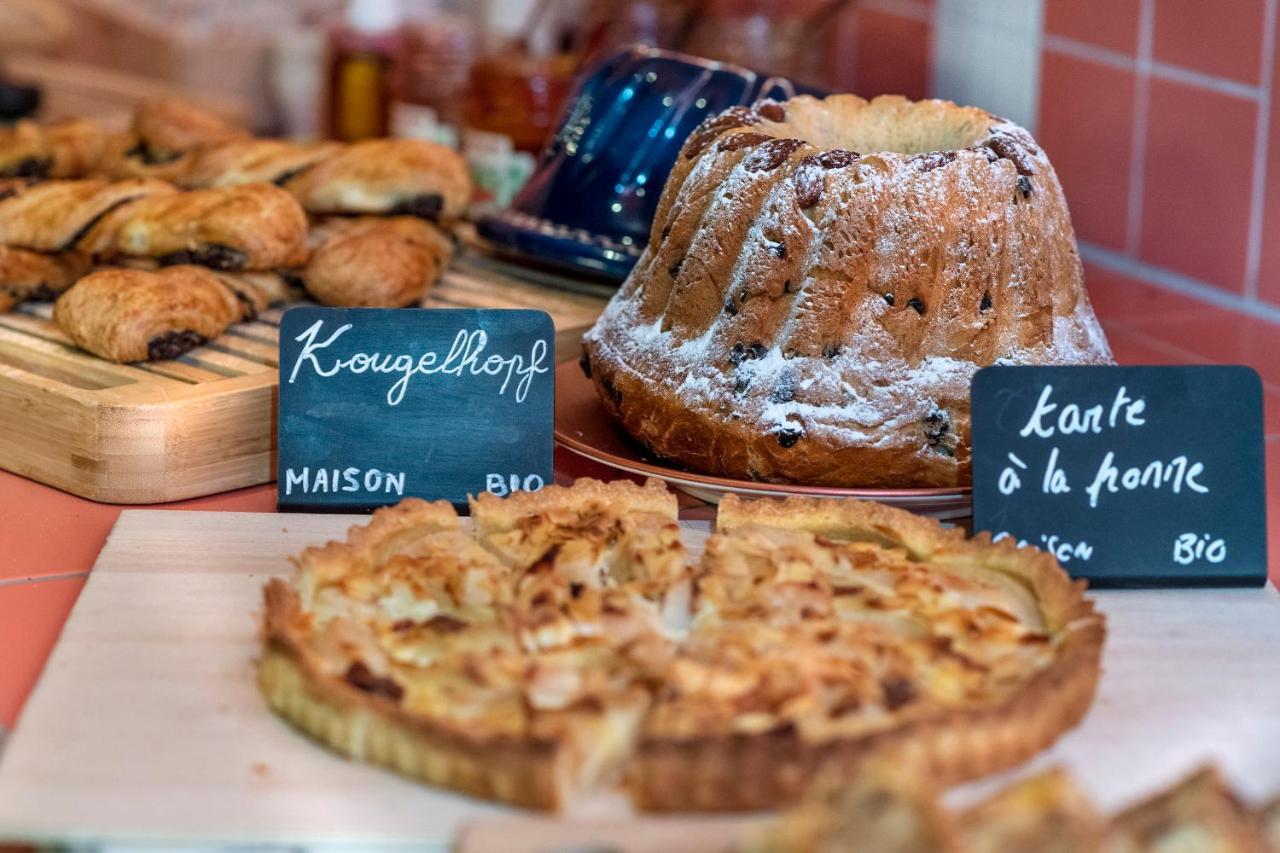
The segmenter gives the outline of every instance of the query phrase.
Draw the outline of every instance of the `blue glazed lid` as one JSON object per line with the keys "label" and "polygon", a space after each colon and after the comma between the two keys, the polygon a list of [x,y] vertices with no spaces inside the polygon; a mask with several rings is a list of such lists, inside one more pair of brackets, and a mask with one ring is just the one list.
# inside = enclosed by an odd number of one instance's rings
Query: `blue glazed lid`
{"label": "blue glazed lid", "polygon": [[616,281],[624,279],[644,249],[663,186],[688,135],[707,117],[737,105],[747,105],[766,98],[781,100],[812,90],[738,66],[639,45],[608,58],[583,77],[571,99],[558,131],[541,154],[534,172],[507,209],[481,217],[477,229],[500,251],[532,262]]}

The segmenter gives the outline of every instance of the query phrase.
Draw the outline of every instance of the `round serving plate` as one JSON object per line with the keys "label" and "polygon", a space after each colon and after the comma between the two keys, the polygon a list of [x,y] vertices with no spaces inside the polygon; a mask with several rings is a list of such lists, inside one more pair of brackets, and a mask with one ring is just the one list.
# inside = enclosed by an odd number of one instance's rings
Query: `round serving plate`
{"label": "round serving plate", "polygon": [[851,498],[875,501],[955,523],[963,523],[972,516],[972,489],[968,487],[885,489],[867,488],[846,488],[769,483],[720,477],[689,472],[655,459],[617,424],[600,403],[592,383],[584,376],[577,362],[564,362],[557,367],[555,377],[555,439],[558,444],[579,455],[624,472],[662,479],[676,489],[711,503],[718,503],[722,496],[729,493],[751,496],[787,497],[791,495],[826,498]]}

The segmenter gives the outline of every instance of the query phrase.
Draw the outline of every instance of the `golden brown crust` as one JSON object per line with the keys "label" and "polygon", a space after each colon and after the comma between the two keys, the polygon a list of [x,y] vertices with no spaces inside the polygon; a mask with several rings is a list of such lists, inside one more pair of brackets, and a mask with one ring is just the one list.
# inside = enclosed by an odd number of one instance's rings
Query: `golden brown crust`
{"label": "golden brown crust", "polygon": [[942,102],[836,95],[821,101],[804,97],[717,116],[690,137],[664,189],[646,251],[585,341],[590,374],[606,409],[655,454],[700,472],[774,482],[895,488],[964,485],[970,478],[968,382],[980,367],[996,363],[1111,363],[1109,349],[1090,307],[1065,202],[1052,167],[1025,131],[983,111]]}
{"label": "golden brown crust", "polygon": [[963,812],[957,820],[967,853],[1096,853],[1102,849],[1104,824],[1090,803],[1064,770],[1056,768],[1016,782]]}
{"label": "golden brown crust", "polygon": [[6,311],[27,300],[53,300],[89,271],[90,261],[87,256],[76,252],[54,253],[40,253],[25,249],[0,246],[0,311]]}
{"label": "golden brown crust", "polygon": [[594,505],[601,506],[616,514],[635,512],[651,513],[675,520],[678,514],[678,501],[660,479],[648,478],[642,485],[629,480],[600,481],[590,478],[579,478],[570,487],[553,484],[534,492],[517,492],[505,498],[486,492],[469,498],[470,510],[477,536],[482,537],[514,529],[519,519],[556,510]]}
{"label": "golden brown crust", "polygon": [[340,307],[404,307],[418,303],[439,279],[452,254],[450,239],[431,223],[411,217],[356,219],[341,226],[328,226],[333,233],[319,243],[302,274],[307,293],[322,304]]}
{"label": "golden brown crust", "polygon": [[191,266],[174,266],[156,272],[128,269],[105,269],[83,277],[56,301],[53,320],[77,345],[105,359],[124,363],[175,357],[204,341],[215,338],[240,317],[243,309],[232,293],[208,270]]}
{"label": "golden brown crust", "polygon": [[575,773],[581,760],[567,738],[487,737],[482,728],[448,727],[407,712],[394,700],[358,689],[345,680],[320,670],[296,633],[299,611],[296,593],[280,580],[270,581],[264,590],[264,635],[267,648],[258,667],[260,687],[273,709],[301,729],[344,755],[388,767],[401,773],[468,794],[532,808],[559,810],[574,792]]}
{"label": "golden brown crust", "polygon": [[138,106],[133,116],[131,129],[154,153],[163,154],[188,151],[196,147],[243,136],[246,132],[213,112],[185,101],[172,98],[158,98],[145,101]]}
{"label": "golden brown crust", "polygon": [[259,182],[264,183],[281,184],[341,150],[341,144],[334,142],[319,142],[309,143],[272,139],[233,139],[198,148],[193,152],[177,182],[184,187],[197,188],[233,186]]}
{"label": "golden brown crust", "polygon": [[139,199],[110,211],[89,231],[82,243],[85,250],[101,256],[138,256],[158,258],[166,262],[193,263],[224,270],[265,270],[296,265],[306,256],[306,216],[291,195],[268,184],[252,184],[238,187],[195,190]]}
{"label": "golden brown crust", "polygon": [[113,179],[148,178],[177,182],[183,178],[192,165],[194,153],[197,149],[245,137],[247,133],[208,110],[177,99],[162,98],[145,101],[135,110],[129,130],[112,136],[108,142],[100,166],[101,174]]}
{"label": "golden brown crust", "polygon": [[313,213],[407,213],[427,219],[448,222],[458,219],[464,212],[471,193],[471,184],[465,161],[452,148],[423,140],[397,139],[377,139],[353,143],[286,182],[283,186],[295,195],[306,210]]}
{"label": "golden brown crust", "polygon": [[864,850],[880,853],[957,853],[962,850],[952,816],[941,807],[936,788],[926,775],[897,762],[869,761],[860,765],[852,776],[822,779],[806,794],[805,801],[746,840],[745,850],[751,853],[841,853]]}
{"label": "golden brown crust", "polygon": [[813,738],[792,724],[757,735],[730,732],[692,737],[647,727],[632,768],[633,794],[642,807],[654,810],[750,810],[795,801],[813,775],[892,750],[924,763],[940,785],[961,782],[1011,767],[1037,753],[1081,720],[1091,703],[1099,676],[1105,622],[1083,595],[1084,583],[1073,583],[1050,556],[1031,548],[1018,549],[1007,540],[992,544],[987,534],[970,539],[931,520],[877,504],[809,499],[747,502],[730,495],[721,505],[721,529],[730,534],[754,525],[806,530],[820,536],[903,548],[911,559],[950,572],[976,571],[1002,576],[1030,592],[1039,610],[1039,618],[1053,642],[1051,661],[1013,692],[970,707],[941,707],[908,717],[897,727],[841,736]]}
{"label": "golden brown crust", "polygon": [[132,200],[177,193],[171,185],[159,181],[145,180],[105,181],[99,178],[69,181],[47,181],[24,187],[9,187],[11,194],[0,197],[0,244],[46,252],[58,252],[79,249],[87,251],[86,234],[112,211]]}
{"label": "golden brown crust", "polygon": [[1264,836],[1270,844],[1273,852],[1280,851],[1280,796],[1277,796],[1264,805],[1259,811],[1260,822]]}
{"label": "golden brown crust", "polygon": [[0,133],[0,177],[49,178],[64,179],[85,177],[96,168],[103,155],[107,137],[100,126],[86,119],[73,119],[41,125],[27,120],[19,121],[12,129]]}
{"label": "golden brown crust", "polygon": [[[580,481],[571,487],[472,499],[473,537],[466,536],[451,506],[413,500],[378,512],[367,527],[352,528],[347,540],[307,550],[298,560],[297,592],[279,581],[267,589],[266,647],[293,659],[290,677],[316,691],[360,689],[398,725],[472,742],[577,737],[572,775],[587,782],[628,755],[628,785],[638,806],[653,810],[749,810],[793,802],[813,779],[874,760],[914,766],[942,785],[1007,768],[1048,745],[1084,715],[1096,686],[1104,625],[1077,585],[1040,552],[965,536],[884,506],[800,501],[755,505],[729,499],[702,563],[692,598],[673,497],[660,483]],[[329,697],[322,724],[305,722],[308,706],[272,698],[274,707],[344,752],[359,754]],[[770,609],[771,597],[821,589],[854,603],[837,611]],[[408,751],[415,759],[372,758],[410,773],[438,747],[423,742]],[[731,588],[745,577],[764,610],[736,610]],[[560,803],[571,785],[538,795],[520,794],[523,802]],[[764,565],[774,554],[785,573],[770,581]]]}
{"label": "golden brown crust", "polygon": [[1215,767],[1207,766],[1195,771],[1166,790],[1132,806],[1114,817],[1108,829],[1106,847],[1108,853],[1141,853],[1145,851],[1166,849],[1163,845],[1178,845],[1167,849],[1217,851],[1224,853],[1264,853],[1269,848],[1254,815],[1246,808]]}

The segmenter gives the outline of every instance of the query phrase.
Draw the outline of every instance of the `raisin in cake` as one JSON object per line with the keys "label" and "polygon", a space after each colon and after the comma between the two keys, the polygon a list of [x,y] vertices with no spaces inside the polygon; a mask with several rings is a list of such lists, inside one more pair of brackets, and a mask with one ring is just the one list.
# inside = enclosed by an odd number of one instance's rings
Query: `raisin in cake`
{"label": "raisin in cake", "polygon": [[586,339],[583,363],[608,410],[653,453],[694,470],[741,478],[822,485],[895,487],[960,485],[970,482],[969,382],[976,369],[991,364],[1106,364],[1112,356],[1086,295],[1075,238],[1061,189],[1048,159],[1025,130],[984,110],[942,102],[840,95],[736,108],[709,120],[688,139],[663,192],[647,250]]}

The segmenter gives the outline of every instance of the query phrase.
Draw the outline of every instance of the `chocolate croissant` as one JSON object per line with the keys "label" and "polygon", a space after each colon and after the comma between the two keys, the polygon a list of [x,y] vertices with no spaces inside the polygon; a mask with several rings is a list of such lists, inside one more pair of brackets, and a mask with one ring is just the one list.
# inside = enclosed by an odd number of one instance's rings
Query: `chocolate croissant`
{"label": "chocolate croissant", "polygon": [[308,212],[317,214],[348,213],[408,214],[432,221],[448,222],[461,217],[469,200],[471,185],[466,163],[456,151],[441,144],[415,139],[374,139],[349,144],[283,183]]}
{"label": "chocolate croissant", "polygon": [[190,155],[195,149],[246,136],[246,132],[209,111],[185,102],[173,99],[154,99],[143,102],[135,111],[129,131],[116,136],[108,145],[101,164],[102,173],[113,178],[148,177],[172,181],[178,179],[189,168]]}
{"label": "chocolate croissant", "polygon": [[14,247],[0,247],[0,313],[8,311],[25,301],[32,300],[48,301],[54,299],[87,273],[91,263],[87,256],[73,252],[48,254]]}
{"label": "chocolate croissant", "polygon": [[109,213],[122,205],[139,198],[176,194],[175,187],[158,181],[137,179],[113,182],[100,179],[87,179],[71,181],[47,181],[26,186],[6,186],[10,194],[0,197],[0,245],[46,252],[61,252],[78,248],[86,234]]}
{"label": "chocolate croissant", "polygon": [[193,263],[221,270],[258,270],[292,266],[302,263],[306,256],[307,218],[294,198],[279,188],[264,184],[251,184],[243,186],[188,191],[143,198],[110,211],[92,227],[79,246],[98,257],[137,256],[157,258],[164,264]]}
{"label": "chocolate croissant", "polygon": [[[214,275],[232,294],[239,302],[241,311],[238,319],[245,321],[255,319],[267,309],[298,301],[302,298],[301,279],[289,271],[247,271],[233,272],[210,270]],[[119,266],[137,270],[156,271],[164,268],[155,259],[137,258],[122,258]]]}
{"label": "chocolate croissant", "polygon": [[118,268],[101,270],[87,275],[56,300],[53,320],[78,346],[102,358],[123,363],[175,358],[222,333],[242,315],[242,305],[209,269],[183,265],[152,271]]}
{"label": "chocolate croissant", "polygon": [[0,177],[18,177],[34,179],[84,177],[97,167],[103,155],[108,135],[98,124],[85,119],[73,119],[43,125],[28,121],[20,121],[11,129],[0,133]]}
{"label": "chocolate croissant", "polygon": [[404,307],[418,303],[429,289],[437,282],[452,256],[452,245],[448,237],[430,223],[411,217],[392,217],[333,221],[317,229],[323,235],[303,273],[304,285],[309,295],[322,304],[338,307]]}
{"label": "chocolate croissant", "polygon": [[199,148],[192,153],[184,171],[176,179],[179,184],[190,188],[230,186],[259,182],[281,185],[323,160],[334,155],[344,147],[340,143],[332,142],[307,143],[273,139],[238,139]]}

